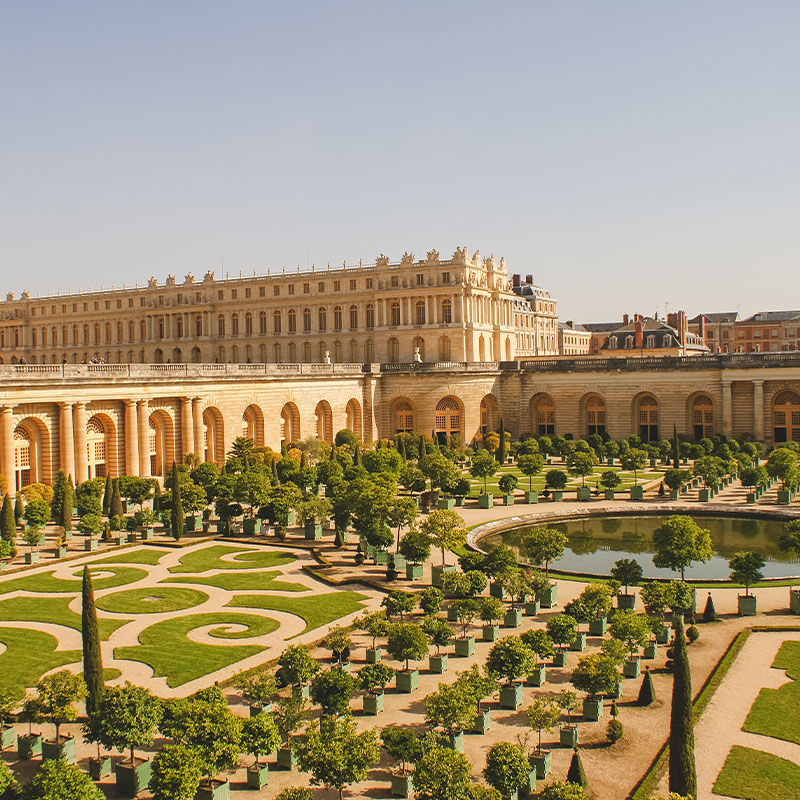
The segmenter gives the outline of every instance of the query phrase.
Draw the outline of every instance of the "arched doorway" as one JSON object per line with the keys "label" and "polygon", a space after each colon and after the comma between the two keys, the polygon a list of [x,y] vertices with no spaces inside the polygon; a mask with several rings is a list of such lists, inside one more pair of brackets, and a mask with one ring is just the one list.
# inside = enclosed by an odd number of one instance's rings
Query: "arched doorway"
{"label": "arched doorway", "polygon": [[243,412],[242,423],[242,435],[253,440],[257,447],[264,447],[264,420],[263,413],[259,406],[251,403]]}
{"label": "arched doorway", "polygon": [[25,486],[37,482],[35,477],[36,471],[36,450],[35,443],[29,430],[22,426],[18,426],[13,432],[15,460],[15,490],[18,491]]}
{"label": "arched doorway", "polygon": [[160,408],[151,413],[149,420],[150,457],[151,461],[151,476],[165,476],[172,467],[175,457],[175,442],[173,421],[168,412]]}
{"label": "arched doorway", "polygon": [[299,412],[296,405],[290,402],[284,405],[281,411],[281,419],[280,434],[281,446],[300,440],[300,419]]}
{"label": "arched doorway", "polygon": [[450,436],[454,434],[461,436],[462,434],[461,426],[462,416],[461,405],[456,398],[448,396],[441,399],[437,404],[435,410],[435,433],[439,443],[445,445],[449,444]]}
{"label": "arched doorway", "polygon": [[214,462],[221,467],[225,462],[224,428],[224,424],[221,412],[216,407],[210,406],[203,411],[204,441],[204,461],[210,462]]}
{"label": "arched doorway", "polygon": [[773,401],[773,442],[780,443],[789,441],[800,442],[800,395],[792,391],[782,391],[777,394]]}
{"label": "arched doorway", "polygon": [[396,400],[392,405],[390,415],[395,433],[414,433],[415,421],[415,414],[413,405],[405,398]]}
{"label": "arched doorway", "polygon": [[451,342],[450,337],[446,335],[442,335],[439,339],[439,360],[443,362],[449,362],[451,359]]}
{"label": "arched doorway", "polygon": [[643,441],[648,442],[659,440],[659,405],[657,399],[652,395],[645,395],[638,400],[638,432]]}
{"label": "arched doorway", "polygon": [[713,436],[713,402],[709,396],[703,394],[695,397],[692,404],[692,428],[694,441],[698,441],[704,438],[709,438]]}
{"label": "arched doorway", "polygon": [[534,398],[534,411],[533,415],[535,422],[537,435],[555,436],[555,406],[551,395],[544,394]]}
{"label": "arched doorway", "polygon": [[412,354],[415,361],[418,353],[420,361],[425,361],[425,342],[424,338],[418,336],[413,339],[412,344]]}
{"label": "arched doorway", "polygon": [[201,352],[199,347],[196,346],[192,348],[191,355],[192,363],[201,363]]}
{"label": "arched doorway", "polygon": [[350,399],[347,403],[345,411],[346,415],[346,428],[354,433],[359,440],[362,438],[362,420],[360,403],[355,399]]}
{"label": "arched doorway", "polygon": [[316,425],[316,436],[320,441],[324,441],[330,444],[333,443],[333,434],[332,413],[330,405],[327,401],[323,400],[317,404],[315,409]]}
{"label": "arched doorway", "polygon": [[598,395],[591,395],[586,402],[586,424],[587,436],[596,435],[604,436],[606,433],[606,406],[604,398]]}
{"label": "arched doorway", "polygon": [[13,434],[15,475],[9,477],[9,484],[14,484],[17,490],[32,483],[52,483],[52,470],[50,440],[50,434],[44,422],[39,417],[25,417],[15,428]]}
{"label": "arched doorway", "polygon": [[103,477],[108,476],[106,431],[102,420],[97,416],[93,416],[88,420],[86,433],[87,451],[87,475],[89,479],[96,477]]}
{"label": "arched doorway", "polygon": [[499,426],[499,411],[497,401],[493,394],[488,394],[481,400],[480,407],[480,432],[483,436],[492,431],[497,431]]}

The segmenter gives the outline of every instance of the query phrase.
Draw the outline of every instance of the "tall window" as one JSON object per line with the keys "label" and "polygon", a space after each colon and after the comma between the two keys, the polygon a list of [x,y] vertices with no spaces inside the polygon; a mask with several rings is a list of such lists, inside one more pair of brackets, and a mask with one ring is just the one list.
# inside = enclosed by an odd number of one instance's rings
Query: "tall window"
{"label": "tall window", "polygon": [[249,311],[245,317],[245,335],[250,336],[253,334],[253,319],[252,315]]}
{"label": "tall window", "polygon": [[265,311],[261,311],[259,315],[259,332],[262,336],[267,333],[267,316]]}
{"label": "tall window", "polygon": [[387,346],[388,354],[388,358],[390,363],[399,363],[399,342],[397,338],[392,337],[388,341]]}
{"label": "tall window", "polygon": [[552,398],[548,395],[541,397],[536,406],[536,416],[537,434],[551,436],[555,434],[555,408]]}
{"label": "tall window", "polygon": [[232,336],[239,336],[239,317],[237,313],[233,313],[231,319],[231,330]]}
{"label": "tall window", "polygon": [[318,331],[322,332],[326,331],[327,323],[327,311],[325,307],[321,307],[318,311]]}
{"label": "tall window", "polygon": [[218,334],[220,337],[225,336],[225,319],[223,315],[218,315]]}
{"label": "tall window", "polygon": [[444,397],[437,403],[435,411],[435,427],[437,439],[443,444],[447,444],[452,434],[460,434],[460,421],[461,419],[459,403],[453,397]]}
{"label": "tall window", "polygon": [[334,330],[338,331],[342,330],[342,310],[340,306],[336,306],[334,309]]}
{"label": "tall window", "polygon": [[296,313],[295,309],[289,309],[288,314],[288,333],[296,333]]}
{"label": "tall window", "polygon": [[394,408],[394,421],[396,433],[414,433],[414,413],[411,405],[406,401],[399,401]]}
{"label": "tall window", "polygon": [[273,313],[273,331],[277,334],[281,333],[282,326],[281,325],[281,312],[276,309]]}
{"label": "tall window", "polygon": [[659,411],[658,402],[655,397],[649,395],[640,399],[638,407],[639,434],[644,441],[654,441],[659,439]]}
{"label": "tall window", "polygon": [[303,313],[303,331],[307,333],[311,331],[311,312],[310,308],[304,308]]}
{"label": "tall window", "polygon": [[349,346],[349,359],[351,363],[356,363],[360,360],[358,350],[358,342],[355,340],[351,340]]}
{"label": "tall window", "polygon": [[694,440],[698,441],[706,437],[710,438],[713,434],[713,404],[711,398],[706,395],[701,395],[695,398],[692,408],[692,417]]}
{"label": "tall window", "polygon": [[415,324],[420,325],[424,325],[426,317],[426,309],[424,301],[421,300],[416,302],[415,307]]}
{"label": "tall window", "polygon": [[444,299],[442,302],[442,322],[448,324],[452,322],[452,302],[448,299]]}
{"label": "tall window", "polygon": [[397,301],[393,301],[390,306],[390,326],[396,327],[400,325],[401,316],[400,307],[400,303]]}
{"label": "tall window", "polygon": [[281,355],[281,346],[278,342],[273,345],[273,363],[281,363],[282,360]]}
{"label": "tall window", "polygon": [[783,391],[776,396],[773,402],[773,438],[775,443],[780,443],[788,441],[800,442],[800,395],[792,391]]}
{"label": "tall window", "polygon": [[595,395],[589,398],[587,402],[587,435],[597,434],[603,436],[606,431],[606,408],[604,398]]}
{"label": "tall window", "polygon": [[368,330],[374,328],[375,323],[374,304],[367,304],[365,311],[365,325]]}
{"label": "tall window", "polygon": [[355,305],[351,305],[349,311],[349,327],[351,331],[358,330],[358,310]]}

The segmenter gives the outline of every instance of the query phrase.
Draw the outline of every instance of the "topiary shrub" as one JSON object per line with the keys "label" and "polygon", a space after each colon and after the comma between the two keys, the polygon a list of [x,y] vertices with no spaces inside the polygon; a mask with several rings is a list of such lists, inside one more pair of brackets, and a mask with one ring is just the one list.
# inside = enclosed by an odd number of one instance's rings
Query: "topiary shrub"
{"label": "topiary shrub", "polygon": [[717,622],[717,617],[713,600],[710,591],[708,595],[703,614],[703,621],[706,623]]}
{"label": "topiary shrub", "polygon": [[613,719],[609,721],[609,722],[606,728],[606,734],[609,741],[612,745],[623,738],[624,732],[623,724],[619,720]]}
{"label": "topiary shrub", "polygon": [[313,800],[314,795],[310,789],[303,787],[291,787],[283,790],[277,795],[276,800]]}
{"label": "topiary shrub", "polygon": [[700,637],[700,633],[696,626],[692,625],[686,630],[686,637],[689,643],[693,643]]}

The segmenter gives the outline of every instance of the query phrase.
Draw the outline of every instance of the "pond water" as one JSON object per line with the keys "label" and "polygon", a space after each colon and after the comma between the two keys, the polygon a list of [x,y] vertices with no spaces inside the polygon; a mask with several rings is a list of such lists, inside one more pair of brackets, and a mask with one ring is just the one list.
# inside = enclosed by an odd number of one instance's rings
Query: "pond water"
{"label": "pond water", "polygon": [[[503,542],[519,552],[519,545],[526,533],[536,527],[551,527],[562,531],[568,537],[568,546],[562,558],[551,564],[551,568],[572,572],[607,574],[619,558],[632,558],[640,564],[646,578],[672,578],[681,576],[669,570],[656,568],[653,564],[653,533],[668,515],[612,515],[605,517],[590,517],[560,521],[543,522],[533,526],[524,526],[481,538],[480,545],[487,550]],[[781,521],[757,518],[695,515],[695,519],[700,526],[710,531],[714,555],[709,562],[694,564],[685,573],[688,579],[727,579],[729,575],[728,560],[737,552],[747,550],[759,552],[767,562],[763,572],[765,578],[782,578],[800,575],[800,560],[780,551],[777,542],[785,524]]]}

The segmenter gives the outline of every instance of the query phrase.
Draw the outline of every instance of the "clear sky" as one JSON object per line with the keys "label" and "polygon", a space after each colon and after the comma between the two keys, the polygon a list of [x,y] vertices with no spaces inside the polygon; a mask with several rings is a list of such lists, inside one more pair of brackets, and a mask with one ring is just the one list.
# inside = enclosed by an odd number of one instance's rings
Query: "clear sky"
{"label": "clear sky", "polygon": [[684,308],[689,312],[799,307],[800,205],[800,2],[756,0],[436,2],[181,2],[7,2],[0,15],[0,290],[40,292],[115,285],[213,269],[218,274],[373,260],[381,252],[398,259],[404,251],[449,253],[459,244],[507,258],[511,272],[531,273],[558,298],[561,317],[589,321],[619,318],[622,313]]}

